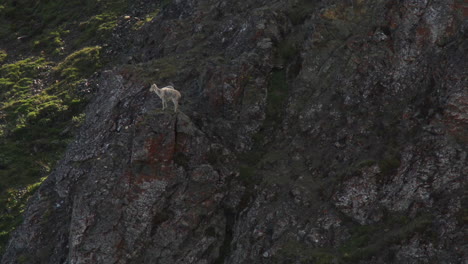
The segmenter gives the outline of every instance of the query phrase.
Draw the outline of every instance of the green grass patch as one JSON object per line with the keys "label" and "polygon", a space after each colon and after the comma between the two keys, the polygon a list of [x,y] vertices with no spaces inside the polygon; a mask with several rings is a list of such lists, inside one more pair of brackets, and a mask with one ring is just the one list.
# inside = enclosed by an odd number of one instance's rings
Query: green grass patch
{"label": "green grass patch", "polygon": [[101,41],[107,39],[112,31],[117,25],[118,14],[113,12],[107,12],[93,16],[89,19],[80,23],[78,27],[80,31],[80,37],[75,40],[75,46],[79,46],[90,41],[90,40],[97,41]]}
{"label": "green grass patch", "polygon": [[[69,122],[77,122],[76,117],[73,121],[72,116],[78,116],[86,100],[76,89],[78,83],[102,67],[100,55],[100,46],[84,48],[66,57],[64,61],[52,69],[60,80],[43,87],[37,87],[33,84],[44,74],[51,71],[50,63],[43,58],[37,58],[33,57],[0,67],[0,74],[5,77],[0,78],[0,124],[0,136],[17,141],[28,141],[28,145],[38,139],[45,137],[51,140],[57,137],[61,139],[61,132],[56,130],[65,129]],[[5,144],[13,143],[5,139]]]}
{"label": "green grass patch", "polygon": [[14,188],[10,188],[0,194],[0,255],[4,254],[5,247],[8,240],[10,232],[14,230],[18,224],[20,224],[22,220],[22,214],[29,199],[35,191],[45,179],[47,177],[43,177],[36,182],[28,185],[24,187],[15,189]]}
{"label": "green grass patch", "polygon": [[[128,0],[72,0],[68,1],[50,0],[43,1],[5,0],[0,5],[0,35],[5,50],[0,50],[0,80],[0,255],[2,254],[10,232],[21,222],[21,214],[27,201],[44,177],[50,173],[71,139],[74,130],[84,122],[85,116],[82,112],[89,96],[89,89],[83,89],[82,83],[104,65],[100,46],[90,46],[104,41],[116,26],[119,18],[128,8]],[[37,54],[14,62],[16,54],[32,54]],[[15,47],[10,49],[11,43],[19,43]],[[30,263],[25,259],[20,259],[19,262]]]}
{"label": "green grass patch", "polygon": [[86,47],[75,52],[67,56],[62,62],[57,65],[54,69],[57,75],[65,81],[72,82],[79,80],[92,74],[103,66],[103,62],[101,56],[101,46],[95,46],[93,47]]}
{"label": "green grass patch", "polygon": [[4,50],[0,50],[0,63],[2,63],[7,57],[7,52]]}
{"label": "green grass patch", "polygon": [[[61,25],[66,24],[73,24],[88,20],[92,16],[97,16],[100,14],[112,14],[115,16],[124,12],[128,6],[128,0],[71,0],[67,1],[53,0],[45,1],[5,0],[0,11],[0,17],[7,26],[10,32],[18,32],[30,36],[34,36],[40,34],[44,31],[56,28]],[[27,16],[27,20],[24,19]]]}
{"label": "green grass patch", "polygon": [[146,14],[143,19],[140,20],[134,24],[132,28],[135,30],[137,30],[144,26],[145,24],[150,22],[159,14],[160,10],[161,9],[158,9],[153,12]]}
{"label": "green grass patch", "polygon": [[63,47],[66,45],[63,39],[65,35],[69,34],[71,30],[66,30],[61,26],[59,29],[51,31],[47,33],[42,34],[36,38],[33,42],[33,49],[36,51],[43,51],[51,55],[63,55],[64,51]]}
{"label": "green grass patch", "polygon": [[[57,67],[52,67],[52,63],[40,57],[34,57],[1,66],[0,71],[0,126],[0,214],[0,225],[2,232],[0,236],[0,253],[4,246],[10,233],[20,222],[20,215],[27,200],[34,190],[37,182],[44,176],[49,174],[59,159],[71,139],[73,130],[83,122],[85,117],[82,111],[87,101],[86,96],[77,91],[77,84],[102,67],[100,52],[100,46],[84,48],[69,55]],[[58,80],[47,83],[47,79],[53,80],[53,72]],[[44,81],[43,85],[36,85]]]}
{"label": "green grass patch", "polygon": [[[33,85],[34,79],[38,78],[43,73],[46,71],[49,64],[44,58],[32,57],[27,59],[18,61],[14,63],[4,65],[0,67],[0,92],[0,114],[0,121],[5,118],[11,123],[12,119],[17,119],[18,115],[21,111],[21,109],[29,105],[32,107],[32,102],[26,102],[22,104],[18,102],[23,102],[34,94]],[[10,109],[15,106],[18,106],[18,109]]]}

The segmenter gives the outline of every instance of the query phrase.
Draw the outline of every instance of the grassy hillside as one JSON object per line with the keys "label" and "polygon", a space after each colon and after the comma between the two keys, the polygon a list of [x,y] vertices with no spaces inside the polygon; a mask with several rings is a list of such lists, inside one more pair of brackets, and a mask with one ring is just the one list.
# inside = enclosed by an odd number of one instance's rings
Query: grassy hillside
{"label": "grassy hillside", "polygon": [[103,56],[101,44],[112,31],[127,9],[127,0],[72,0],[68,1],[52,0],[39,1],[21,0],[5,0],[0,5],[0,254],[2,254],[10,233],[21,221],[21,215],[29,198],[50,172],[62,154],[73,133],[85,117],[82,113],[91,92],[87,80],[94,72],[102,68],[108,61]]}

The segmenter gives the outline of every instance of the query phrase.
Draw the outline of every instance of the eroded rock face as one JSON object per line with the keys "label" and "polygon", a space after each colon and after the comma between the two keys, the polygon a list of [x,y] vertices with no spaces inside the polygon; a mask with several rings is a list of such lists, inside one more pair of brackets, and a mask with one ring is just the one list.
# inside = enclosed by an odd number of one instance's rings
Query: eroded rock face
{"label": "eroded rock face", "polygon": [[[1,263],[373,263],[463,263],[467,248],[463,243],[463,205],[467,171],[468,116],[466,70],[467,26],[461,22],[460,14],[466,7],[458,1],[290,1],[251,1],[243,2],[203,1],[174,1],[161,11],[161,15],[136,32],[131,30],[131,20],[120,22],[106,52],[129,65],[101,73],[93,80],[98,91],[86,111],[87,120],[57,168],[37,192],[25,213],[24,222],[13,235]],[[184,96],[180,112],[162,111],[159,97],[148,91],[150,82],[173,82]],[[136,3],[133,17],[145,12]]]}

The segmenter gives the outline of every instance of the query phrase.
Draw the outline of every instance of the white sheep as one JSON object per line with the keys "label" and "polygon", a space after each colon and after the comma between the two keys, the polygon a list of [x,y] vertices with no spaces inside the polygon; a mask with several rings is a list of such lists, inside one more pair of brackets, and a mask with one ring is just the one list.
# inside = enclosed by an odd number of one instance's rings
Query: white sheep
{"label": "white sheep", "polygon": [[173,86],[167,86],[163,88],[158,88],[156,84],[152,84],[150,88],[150,91],[154,92],[161,98],[162,102],[163,110],[167,107],[167,101],[170,100],[173,102],[174,106],[174,112],[177,112],[178,106],[178,102],[181,97],[181,95],[179,91],[175,90]]}

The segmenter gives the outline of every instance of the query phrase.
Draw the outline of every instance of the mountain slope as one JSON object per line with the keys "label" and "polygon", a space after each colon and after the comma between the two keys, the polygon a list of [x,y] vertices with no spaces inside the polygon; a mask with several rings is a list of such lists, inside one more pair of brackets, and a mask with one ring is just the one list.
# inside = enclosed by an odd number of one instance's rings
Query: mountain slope
{"label": "mountain slope", "polygon": [[[206,1],[140,2],[132,5],[119,17],[101,52],[111,59],[107,68],[87,80],[93,92],[85,111],[86,118],[58,165],[30,200],[23,222],[13,234],[1,263],[462,263],[466,247],[462,240],[466,213],[463,209],[466,181],[467,108],[466,71],[467,25],[463,22],[465,7],[460,1],[250,1],[235,3]],[[171,82],[184,95],[180,112],[162,111],[159,97],[149,92],[149,85],[154,82],[163,87]]]}

